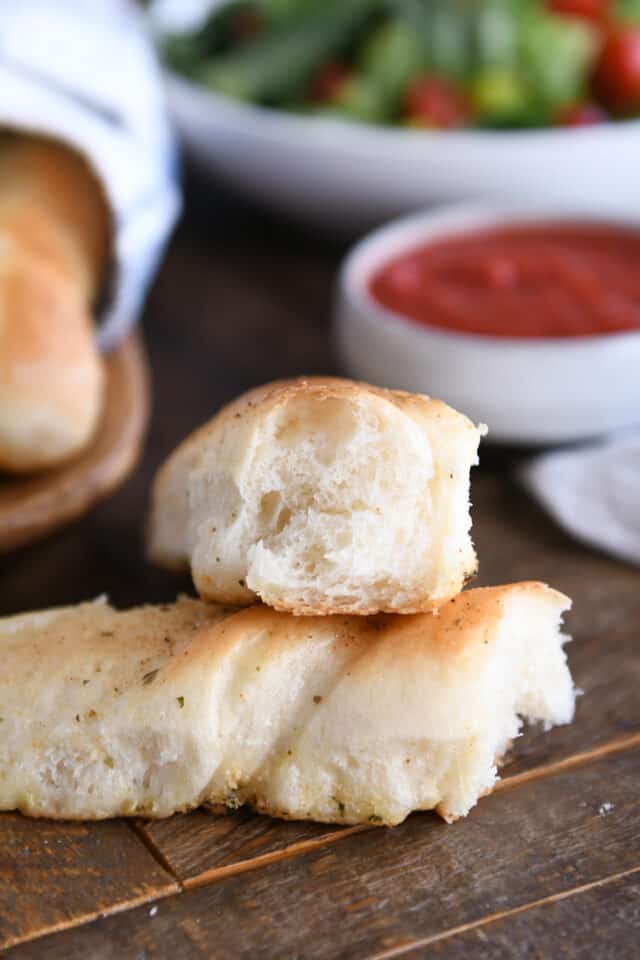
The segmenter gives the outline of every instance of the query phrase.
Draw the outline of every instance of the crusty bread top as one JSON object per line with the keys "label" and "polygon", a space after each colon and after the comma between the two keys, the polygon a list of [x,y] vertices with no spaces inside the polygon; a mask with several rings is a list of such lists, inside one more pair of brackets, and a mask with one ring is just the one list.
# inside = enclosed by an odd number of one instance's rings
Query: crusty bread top
{"label": "crusty bread top", "polygon": [[[426,416],[445,419],[451,431],[476,433],[478,429],[469,418],[450,407],[442,401],[425,395],[378,387],[364,382],[334,377],[302,376],[295,378],[278,380],[253,388],[225,405],[208,421],[195,430],[180,443],[160,469],[155,482],[161,484],[161,476],[172,469],[171,464],[179,462],[182,469],[195,460],[209,437],[218,435],[231,426],[234,431],[244,427],[247,419],[253,427],[255,408],[259,406],[261,415],[285,404],[298,394],[313,395],[320,399],[368,394],[375,396],[389,403],[418,420]],[[487,428],[483,426],[479,429],[485,434]]]}
{"label": "crusty bread top", "polygon": [[101,186],[86,161],[78,153],[52,140],[4,133],[0,138],[0,469],[21,472],[50,466],[80,450],[94,432],[102,405],[105,374],[95,341],[92,307],[104,284],[111,241],[110,216]]}
{"label": "crusty bread top", "polygon": [[[476,570],[475,556],[469,534],[468,490],[470,466],[477,461],[477,443],[486,429],[434,398],[336,378],[309,377],[265,384],[233,401],[181,443],[160,468],[153,483],[148,529],[148,549],[151,560],[179,570],[190,563],[197,590],[205,600],[246,605],[260,598],[276,609],[301,614],[423,612],[454,595]],[[268,514],[271,502],[276,504],[273,518]]]}
{"label": "crusty bread top", "polygon": [[497,761],[520,728],[520,716],[550,724],[570,722],[573,712],[573,688],[557,625],[568,598],[535,582],[469,591],[458,596],[436,615],[294,617],[259,605],[237,612],[184,598],[174,605],[117,612],[101,602],[0,620],[0,648],[5,666],[0,677],[0,809],[19,809],[32,815],[91,818],[137,813],[163,817],[206,801],[236,806],[246,802],[268,814],[346,823],[399,823],[411,810],[436,808],[448,821],[464,814],[495,782]]}
{"label": "crusty bread top", "polygon": [[204,668],[237,645],[240,650],[253,632],[268,636],[269,656],[277,657],[280,650],[321,635],[331,638],[334,644],[360,647],[369,654],[360,665],[370,671],[375,648],[380,659],[423,656],[460,670],[478,657],[487,658],[496,639],[495,627],[510,597],[528,596],[559,615],[572,605],[567,596],[539,582],[523,582],[464,591],[435,613],[408,615],[381,614],[374,617],[336,615],[329,617],[293,617],[260,605],[241,610],[182,597],[174,604],[144,606],[117,612],[103,599],[70,607],[23,614],[0,619],[0,646],[5,656],[4,696],[15,693],[15,708],[28,715],[33,696],[42,695],[42,687],[30,691],[24,684],[30,676],[39,684],[56,675],[70,680],[93,676],[97,664],[100,672],[115,671],[124,687],[148,686],[144,681],[150,672],[167,668],[172,675],[179,671]]}
{"label": "crusty bread top", "polygon": [[0,227],[10,230],[15,241],[41,261],[71,276],[88,302],[93,300],[104,280],[110,252],[112,231],[110,213],[102,186],[86,159],[75,150],[57,141],[42,137],[5,133],[0,136]]}

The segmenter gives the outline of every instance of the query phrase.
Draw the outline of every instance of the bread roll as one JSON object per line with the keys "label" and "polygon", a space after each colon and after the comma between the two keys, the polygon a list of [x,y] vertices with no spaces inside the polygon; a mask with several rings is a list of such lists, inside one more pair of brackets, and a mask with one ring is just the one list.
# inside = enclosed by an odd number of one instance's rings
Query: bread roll
{"label": "bread roll", "polygon": [[162,817],[207,801],[235,807],[246,803],[267,814],[329,822],[398,824],[413,810],[435,808],[448,822],[465,814],[496,782],[496,764],[520,729],[522,716],[549,725],[570,722],[575,698],[558,625],[569,599],[539,583],[524,583],[463,592],[436,614],[375,617],[296,617],[259,606],[238,612],[184,598],[174,605],[116,612],[103,601],[1,620],[0,727],[0,809],[59,818],[100,818],[134,813]]}
{"label": "bread roll", "polygon": [[80,156],[53,141],[7,134],[0,138],[0,470],[29,471],[55,464],[82,449],[94,432],[102,406],[104,373],[94,338],[92,304],[102,282],[109,242],[109,217],[102,193],[86,162]]}
{"label": "bread roll", "polygon": [[469,475],[483,430],[438,400],[338,379],[311,378],[271,383],[239,398],[181,444],[160,470],[154,483],[149,526],[150,559],[167,566],[189,565],[200,597],[212,601],[245,605],[260,600],[279,610],[302,614],[417,612],[433,609],[456,594],[475,571],[476,560],[469,532]]}

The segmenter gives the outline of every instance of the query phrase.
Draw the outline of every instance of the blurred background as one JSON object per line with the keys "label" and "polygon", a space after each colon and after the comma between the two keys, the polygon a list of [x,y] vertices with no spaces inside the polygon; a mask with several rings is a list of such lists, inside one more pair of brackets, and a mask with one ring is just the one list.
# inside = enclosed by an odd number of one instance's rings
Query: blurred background
{"label": "blurred background", "polygon": [[637,154],[639,135],[633,120],[640,108],[639,55],[640,8],[635,0],[345,0],[262,0],[258,2],[184,3],[158,0],[149,7],[164,64],[171,113],[193,157],[205,169],[271,207],[335,231],[351,232],[420,205],[482,199],[623,213],[638,202]]}

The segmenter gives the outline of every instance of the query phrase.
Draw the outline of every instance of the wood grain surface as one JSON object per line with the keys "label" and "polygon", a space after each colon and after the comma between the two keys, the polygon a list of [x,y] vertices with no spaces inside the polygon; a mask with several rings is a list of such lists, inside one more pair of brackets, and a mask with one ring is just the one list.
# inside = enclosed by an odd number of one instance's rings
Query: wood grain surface
{"label": "wood grain surface", "polygon": [[[516,475],[525,452],[486,447],[473,480],[474,534],[481,562],[480,583],[543,578],[575,599],[567,625],[575,640],[567,649],[576,681],[582,689],[575,724],[546,733],[534,727],[515,743],[499,789],[479,803],[468,818],[448,827],[432,814],[415,815],[396,829],[351,829],[275,821],[242,811],[220,818],[202,810],[163,821],[72,825],[0,815],[0,931],[6,943],[24,941],[0,955],[9,958],[216,958],[417,957],[635,959],[638,953],[640,850],[640,573],[567,538],[520,489]],[[186,212],[149,300],[144,322],[154,382],[154,410],[145,456],[124,487],[76,523],[41,542],[0,558],[0,614],[70,602],[108,592],[116,605],[168,600],[191,587],[188,579],[150,568],[144,560],[142,529],[150,480],[158,464],[185,434],[238,392],[269,379],[303,373],[339,373],[328,323],[340,247],[299,232],[217,197],[192,181]]]}
{"label": "wood grain surface", "polygon": [[175,881],[157,862],[137,839],[129,827],[121,822],[62,824],[46,820],[29,820],[17,814],[3,814],[0,820],[0,950],[25,938],[38,936],[136,904],[165,895],[177,889]]}
{"label": "wood grain surface", "polygon": [[300,821],[278,821],[244,809],[221,816],[197,811],[186,817],[176,816],[163,820],[142,822],[139,828],[148,845],[160,855],[185,887],[202,884],[247,869],[252,869],[287,857],[296,856],[342,840],[346,836],[359,831],[364,827],[344,827]]}
{"label": "wood grain surface", "polygon": [[[563,958],[567,960],[616,960],[633,956],[633,944],[640,942],[640,867],[617,876],[544,898],[537,902],[501,915],[439,940],[428,947],[428,955],[443,960],[466,960],[470,957],[492,956],[507,960],[523,958]],[[404,953],[405,960],[416,960],[425,954],[425,945]]]}
{"label": "wood grain surface", "polygon": [[[249,883],[245,873],[165,899],[150,923],[146,907],[82,927],[48,941],[48,958],[108,957],[114,946],[123,950],[133,937],[148,957],[177,956],[184,958],[227,957],[304,958],[394,956],[417,944],[424,947],[462,925],[488,923],[495,914],[509,912],[550,895],[569,892],[639,866],[640,856],[636,787],[640,773],[640,750],[609,758],[574,771],[533,781],[524,789],[498,792],[483,801],[471,816],[450,827],[431,814],[413,815],[401,828],[376,828],[348,837],[330,848],[273,864],[251,874]],[[28,949],[15,953],[16,958],[32,956]]]}

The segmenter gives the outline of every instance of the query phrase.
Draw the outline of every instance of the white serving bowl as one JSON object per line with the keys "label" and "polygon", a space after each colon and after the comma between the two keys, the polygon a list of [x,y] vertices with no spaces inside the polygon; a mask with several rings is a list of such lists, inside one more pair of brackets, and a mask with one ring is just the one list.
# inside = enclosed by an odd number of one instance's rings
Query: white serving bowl
{"label": "white serving bowl", "polygon": [[[547,211],[535,214],[475,207],[460,207],[441,212],[424,212],[399,220],[372,233],[350,251],[340,273],[336,307],[335,330],[340,356],[350,375],[381,385],[425,393],[442,399],[469,416],[488,425],[490,440],[519,444],[546,444],[575,441],[640,423],[640,332],[561,338],[518,338],[479,336],[420,325],[382,307],[368,291],[368,281],[374,271],[402,251],[425,242],[491,226],[578,218]],[[637,221],[619,218],[618,224],[637,226]],[[603,219],[591,217],[587,223]]]}
{"label": "white serving bowl", "polygon": [[546,129],[526,131],[424,131],[372,126],[255,107],[214,94],[167,71],[167,88],[170,111],[189,151],[202,170],[268,206],[304,222],[340,233],[354,233],[416,208],[471,201],[551,207],[620,216],[640,207],[640,121],[572,129]]}

